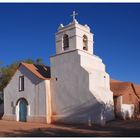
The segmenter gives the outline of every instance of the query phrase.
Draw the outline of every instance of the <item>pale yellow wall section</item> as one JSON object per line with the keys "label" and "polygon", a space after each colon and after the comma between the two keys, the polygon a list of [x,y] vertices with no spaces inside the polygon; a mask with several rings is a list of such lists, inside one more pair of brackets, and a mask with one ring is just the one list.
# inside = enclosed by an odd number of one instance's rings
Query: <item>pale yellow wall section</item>
{"label": "pale yellow wall section", "polygon": [[47,124],[50,124],[51,122],[52,109],[51,108],[51,95],[50,84],[50,80],[45,80],[46,87],[45,85],[46,89],[46,120]]}

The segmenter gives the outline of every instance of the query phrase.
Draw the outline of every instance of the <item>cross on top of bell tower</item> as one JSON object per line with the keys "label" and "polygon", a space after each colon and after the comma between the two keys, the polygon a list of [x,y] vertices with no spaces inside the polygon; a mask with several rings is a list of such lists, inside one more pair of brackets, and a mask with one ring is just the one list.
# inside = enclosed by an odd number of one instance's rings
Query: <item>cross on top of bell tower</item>
{"label": "cross on top of bell tower", "polygon": [[73,14],[71,16],[73,17],[73,21],[77,20],[76,19],[75,17],[79,14],[77,13],[74,11],[73,10]]}

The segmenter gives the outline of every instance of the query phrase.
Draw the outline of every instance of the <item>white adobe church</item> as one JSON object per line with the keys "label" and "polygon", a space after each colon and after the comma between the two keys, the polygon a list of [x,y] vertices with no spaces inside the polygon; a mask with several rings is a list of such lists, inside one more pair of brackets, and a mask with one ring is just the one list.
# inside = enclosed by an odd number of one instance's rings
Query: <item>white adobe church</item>
{"label": "white adobe church", "polygon": [[83,25],[79,24],[75,17],[76,13],[73,11],[73,21],[66,26],[60,25],[56,34],[56,54],[50,58],[51,64],[51,68],[45,66],[23,63],[22,62],[7,86],[4,90],[4,115],[3,119],[13,120],[20,121],[43,122],[49,123],[53,122],[76,123],[86,123],[84,124],[92,123],[101,124],[107,121],[114,119],[114,109],[113,94],[110,88],[110,79],[109,75],[105,72],[105,66],[102,61],[99,57],[93,54],[93,35],[90,31],[90,29],[87,25]]}

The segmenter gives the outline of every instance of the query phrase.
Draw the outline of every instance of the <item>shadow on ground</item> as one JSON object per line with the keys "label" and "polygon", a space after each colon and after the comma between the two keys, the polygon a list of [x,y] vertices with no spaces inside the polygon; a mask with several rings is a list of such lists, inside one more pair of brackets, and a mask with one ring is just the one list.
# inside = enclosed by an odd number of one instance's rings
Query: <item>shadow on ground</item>
{"label": "shadow on ground", "polygon": [[11,132],[1,132],[4,136],[15,137],[85,137],[83,136],[88,137],[139,137],[140,135],[140,120],[126,120],[128,121],[116,120],[118,121],[113,121],[109,123],[105,124],[107,125],[103,127],[94,125],[95,126],[88,127],[90,126],[76,125],[70,125],[60,124],[50,125],[47,127],[43,128],[39,128],[28,130],[13,130],[11,134]]}

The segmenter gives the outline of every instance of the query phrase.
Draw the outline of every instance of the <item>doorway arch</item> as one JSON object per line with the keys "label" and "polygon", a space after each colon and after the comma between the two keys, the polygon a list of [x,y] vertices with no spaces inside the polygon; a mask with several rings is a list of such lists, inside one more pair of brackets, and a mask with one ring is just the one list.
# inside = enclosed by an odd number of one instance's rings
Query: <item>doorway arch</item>
{"label": "doorway arch", "polygon": [[19,119],[18,120],[22,122],[26,122],[27,120],[27,109],[28,103],[26,99],[24,98],[20,98],[20,100],[19,98],[17,102],[19,110],[18,113]]}

